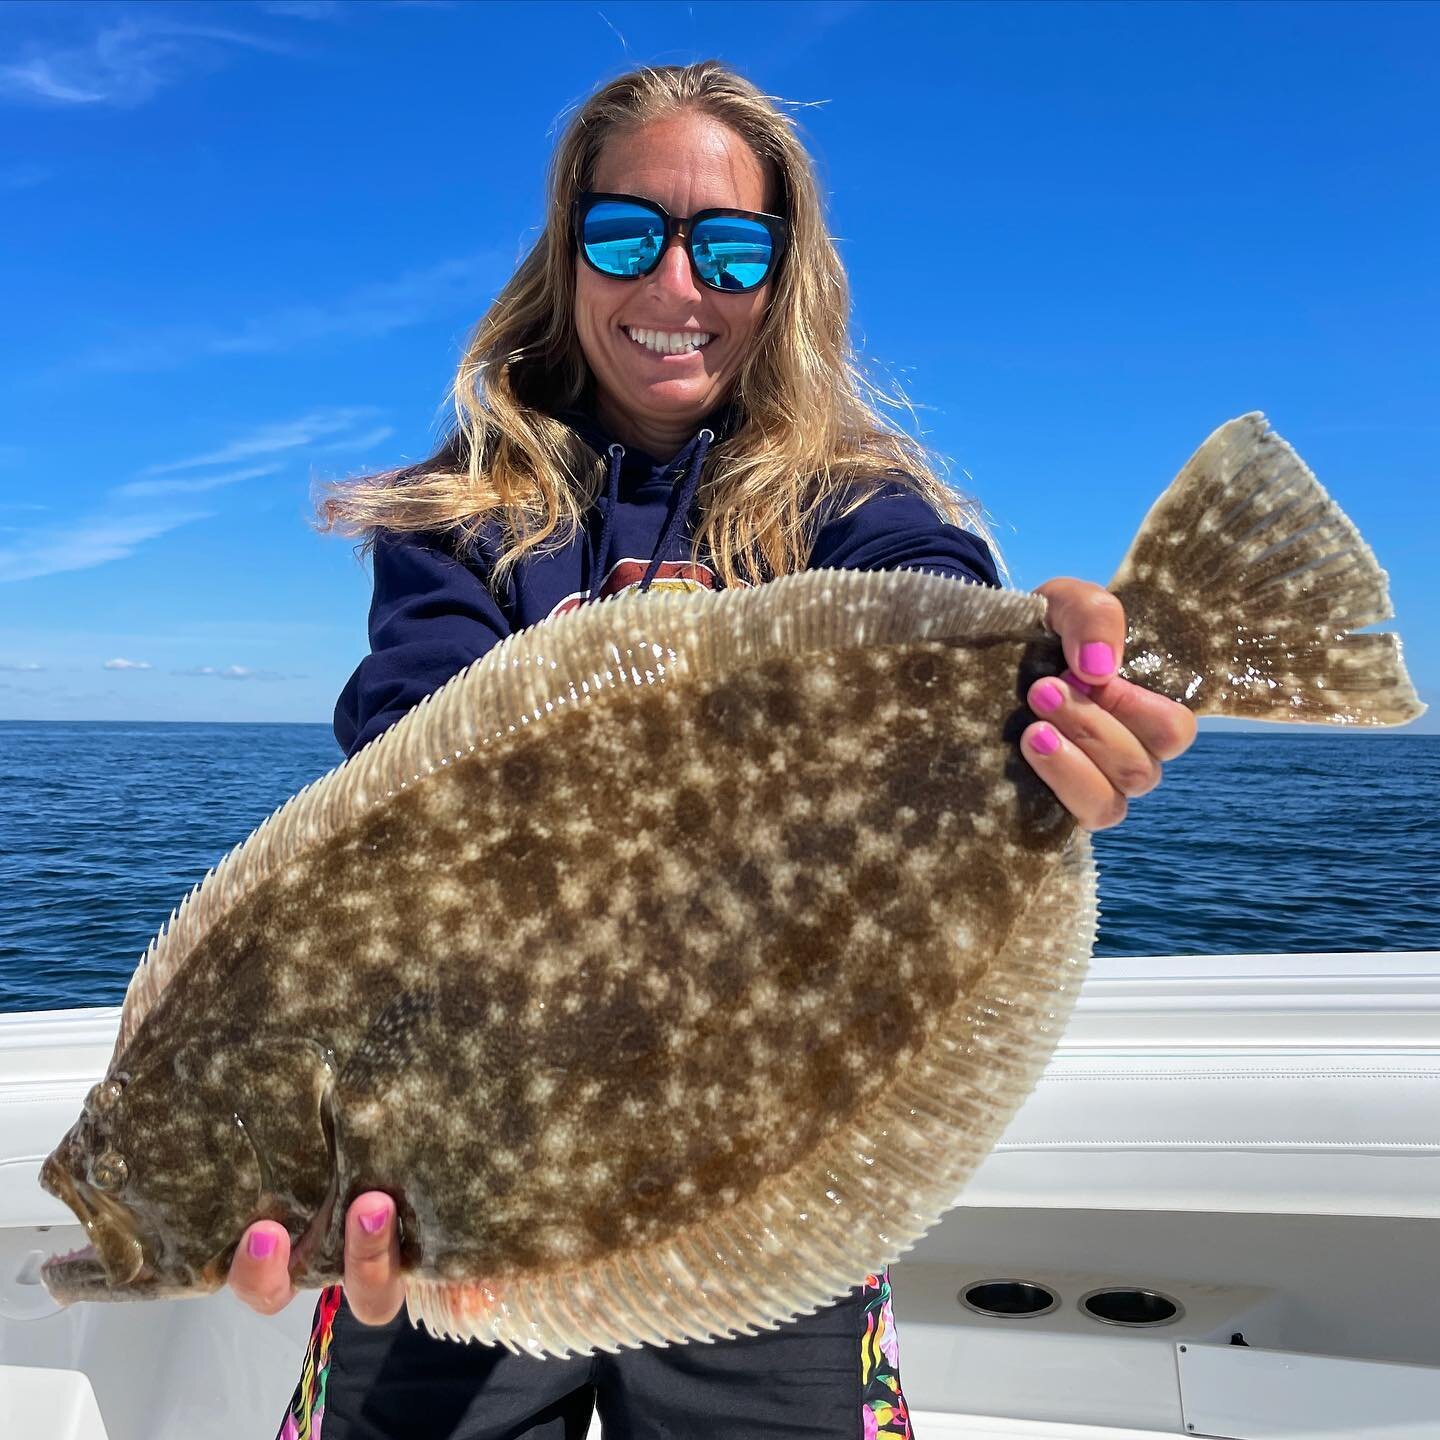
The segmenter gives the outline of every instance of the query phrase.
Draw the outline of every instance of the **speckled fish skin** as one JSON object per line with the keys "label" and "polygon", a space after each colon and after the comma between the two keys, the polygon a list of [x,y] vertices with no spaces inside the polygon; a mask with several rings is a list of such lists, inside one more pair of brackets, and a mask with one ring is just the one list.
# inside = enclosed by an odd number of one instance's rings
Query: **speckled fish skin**
{"label": "speckled fish skin", "polygon": [[[460,685],[504,687],[506,656],[459,678],[389,746],[433,762],[377,795],[366,774],[340,778],[366,802],[317,843],[295,844],[207,924],[154,996],[135,984],[114,1062],[42,1176],[88,1223],[98,1254],[50,1263],[45,1279],[60,1300],[202,1293],[222,1283],[240,1232],[262,1215],[287,1225],[300,1286],[341,1278],[344,1206],[364,1189],[386,1189],[398,1200],[411,1315],[436,1332],[552,1355],[744,1333],[813,1309],[909,1246],[947,1207],[1028,1092],[1063,1029],[1094,940],[1094,873],[1087,838],[1016,750],[1028,684],[1065,666],[1039,600],[923,576],[809,575],[707,598],[690,642],[645,644],[682,620],[676,597],[626,596],[555,623],[554,637],[624,635],[609,681],[532,707],[533,685],[510,726],[487,721],[476,745],[426,749],[421,727],[451,723]],[[1126,672],[1201,709],[1388,725],[1420,713],[1391,636],[1337,637],[1332,619],[1309,625],[1311,658],[1279,623],[1207,625],[1202,608],[1153,590],[1179,524],[1199,534],[1230,491],[1205,498],[1207,474],[1182,475],[1119,573],[1132,625]],[[1271,574],[1275,524],[1299,508],[1244,474],[1255,449],[1298,460],[1248,416],[1229,475],[1261,500],[1216,534],[1233,550],[1255,542],[1257,586],[1308,617],[1313,594],[1295,572],[1334,576],[1311,551]],[[762,619],[725,664],[706,660],[708,637],[741,606]],[[580,674],[537,626],[509,658]],[[1369,559],[1350,615],[1388,613],[1383,574]]]}

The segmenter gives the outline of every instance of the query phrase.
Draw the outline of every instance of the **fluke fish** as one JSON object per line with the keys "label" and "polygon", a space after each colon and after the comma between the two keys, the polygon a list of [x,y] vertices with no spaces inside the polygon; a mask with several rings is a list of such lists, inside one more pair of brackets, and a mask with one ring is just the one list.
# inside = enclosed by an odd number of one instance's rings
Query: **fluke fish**
{"label": "fluke fish", "polygon": [[[363,1190],[384,1189],[397,1200],[410,1317],[436,1334],[550,1356],[745,1334],[815,1310],[903,1253],[950,1208],[1036,1081],[1065,1026],[1094,943],[1097,889],[1090,841],[1017,752],[1027,685],[1065,667],[1041,597],[917,573],[808,572],[728,593],[619,595],[509,637],[360,752],[283,805],[193,889],[148,949],[129,984],[113,1058],[41,1178],[82,1220],[93,1244],[43,1267],[58,1301],[182,1296],[221,1287],[241,1232],[262,1217],[286,1226],[301,1288],[340,1280],[346,1206]],[[1129,617],[1124,676],[1209,715],[1367,726],[1401,724],[1422,712],[1391,634],[1354,632],[1391,615],[1386,578],[1366,544],[1291,449],[1253,413],[1217,429],[1151,510],[1111,586]]]}

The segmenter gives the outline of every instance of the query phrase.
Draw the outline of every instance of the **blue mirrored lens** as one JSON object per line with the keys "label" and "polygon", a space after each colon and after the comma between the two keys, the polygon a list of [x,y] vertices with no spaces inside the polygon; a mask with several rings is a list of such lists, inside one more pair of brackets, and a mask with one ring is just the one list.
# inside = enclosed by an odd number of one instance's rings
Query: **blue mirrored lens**
{"label": "blue mirrored lens", "polygon": [[770,232],[762,223],[740,217],[707,218],[697,226],[692,242],[693,252],[702,278],[724,289],[747,290],[759,285],[766,277],[773,258],[773,246]]}
{"label": "blue mirrored lens", "polygon": [[582,240],[589,260],[606,273],[621,277],[642,274],[651,266],[659,252],[664,236],[664,223],[656,212],[628,202],[602,201],[591,206],[584,217]]}

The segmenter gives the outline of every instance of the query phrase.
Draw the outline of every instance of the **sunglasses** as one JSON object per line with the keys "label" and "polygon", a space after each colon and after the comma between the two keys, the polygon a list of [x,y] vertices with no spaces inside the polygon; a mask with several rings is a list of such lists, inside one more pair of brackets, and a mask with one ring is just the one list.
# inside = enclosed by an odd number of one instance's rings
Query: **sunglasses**
{"label": "sunglasses", "polygon": [[718,291],[737,293],[752,291],[771,278],[788,241],[788,224],[781,217],[735,209],[714,208],[701,210],[687,219],[673,218],[661,205],[641,197],[618,193],[583,192],[571,204],[571,227],[584,260],[595,271],[610,278],[639,279],[656,269],[673,235],[682,234],[696,280]]}

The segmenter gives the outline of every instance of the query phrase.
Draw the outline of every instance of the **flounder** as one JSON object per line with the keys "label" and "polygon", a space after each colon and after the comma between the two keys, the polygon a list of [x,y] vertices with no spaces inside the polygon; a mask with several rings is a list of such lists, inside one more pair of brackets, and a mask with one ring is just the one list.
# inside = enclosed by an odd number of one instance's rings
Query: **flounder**
{"label": "flounder", "polygon": [[[144,955],[128,988],[113,1060],[43,1169],[42,1184],[76,1211],[94,1244],[42,1270],[56,1300],[183,1296],[221,1287],[241,1232],[262,1217],[286,1226],[301,1288],[340,1280],[346,1205],[363,1190],[386,1189],[398,1202],[410,1318],[435,1333],[550,1356],[745,1334],[815,1310],[906,1251],[949,1208],[1033,1086],[1064,1029],[1096,936],[1096,877],[1090,842],[1016,750],[1028,684],[1065,666],[1041,598],[914,572],[809,571],[744,591],[620,596],[515,634],[269,818],[190,893]],[[1422,712],[1391,634],[1350,633],[1390,615],[1386,579],[1366,544],[1291,449],[1254,413],[1216,430],[1152,509],[1111,585],[1130,621],[1123,674],[1204,714],[1362,725],[1399,725]]]}

